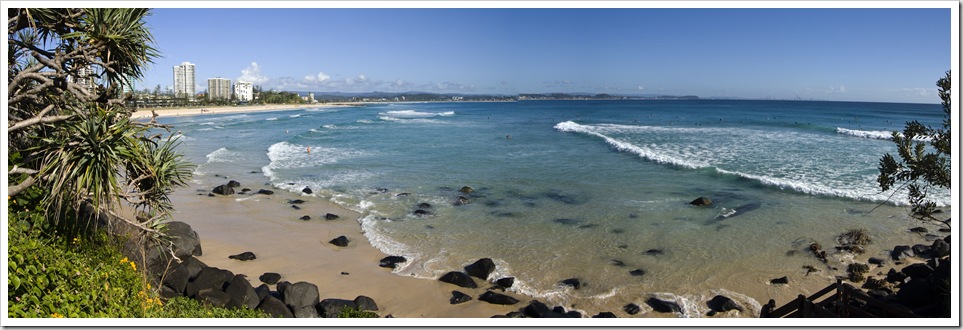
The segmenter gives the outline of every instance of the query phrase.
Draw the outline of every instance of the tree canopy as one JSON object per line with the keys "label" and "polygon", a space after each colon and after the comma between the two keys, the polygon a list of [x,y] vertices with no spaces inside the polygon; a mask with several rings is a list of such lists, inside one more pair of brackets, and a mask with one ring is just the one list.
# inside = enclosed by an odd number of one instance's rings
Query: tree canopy
{"label": "tree canopy", "polygon": [[[949,189],[951,185],[951,72],[947,71],[944,77],[938,80],[936,84],[939,90],[944,118],[942,128],[927,127],[915,120],[907,123],[902,133],[893,131],[892,139],[896,145],[900,161],[887,152],[880,160],[878,182],[883,191],[906,188],[908,193],[908,201],[912,208],[912,214],[919,219],[937,221],[948,227],[950,219],[942,220],[936,219],[934,215],[937,214],[937,204],[929,198],[932,189]],[[929,141],[929,149],[925,141]]]}
{"label": "tree canopy", "polygon": [[[141,8],[98,8],[94,9],[50,8],[8,9],[8,121],[8,176],[9,196],[15,196],[26,189],[39,186],[44,192],[42,203],[50,216],[57,218],[67,211],[77,211],[85,204],[93,206],[96,213],[107,212],[149,231],[167,217],[172,207],[167,195],[174,187],[186,185],[192,169],[174,149],[178,142],[174,135],[165,136],[159,129],[169,129],[153,120],[142,122],[130,120],[131,110],[125,108],[121,87],[144,75],[144,69],[160,54],[153,45],[154,39],[144,21],[150,10]],[[150,216],[138,221],[120,216],[113,211],[123,201]]]}

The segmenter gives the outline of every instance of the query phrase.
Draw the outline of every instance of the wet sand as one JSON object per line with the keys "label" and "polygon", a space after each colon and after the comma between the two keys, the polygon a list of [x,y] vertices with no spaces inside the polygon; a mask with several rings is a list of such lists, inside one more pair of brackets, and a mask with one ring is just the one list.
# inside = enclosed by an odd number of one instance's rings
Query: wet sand
{"label": "wet sand", "polygon": [[184,108],[158,108],[140,109],[134,112],[131,117],[133,119],[150,119],[155,112],[158,117],[203,115],[271,111],[279,111],[306,108],[337,107],[358,105],[360,103],[319,103],[317,104],[279,104],[259,105],[237,106],[211,106]]}

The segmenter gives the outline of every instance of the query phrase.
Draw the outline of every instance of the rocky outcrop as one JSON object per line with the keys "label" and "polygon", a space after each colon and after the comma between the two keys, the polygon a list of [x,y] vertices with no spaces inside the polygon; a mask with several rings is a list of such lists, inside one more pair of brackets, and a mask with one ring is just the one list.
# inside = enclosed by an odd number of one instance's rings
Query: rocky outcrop
{"label": "rocky outcrop", "polygon": [[483,258],[469,265],[464,267],[467,274],[473,276],[482,280],[487,280],[489,275],[495,270],[495,265],[491,258]]}
{"label": "rocky outcrop", "polygon": [[477,288],[477,284],[465,273],[455,271],[451,271],[439,278],[440,281],[456,285],[460,287],[467,288]]}
{"label": "rocky outcrop", "polygon": [[710,310],[710,312],[706,315],[713,316],[717,313],[722,312],[726,312],[732,310],[736,310],[742,313],[743,309],[738,303],[727,297],[720,295],[716,295],[710,300],[706,303]]}
{"label": "rocky outcrop", "polygon": [[170,237],[173,248],[174,255],[181,260],[192,256],[201,256],[202,252],[201,245],[198,234],[186,223],[178,221],[171,221],[166,224],[166,234]]}
{"label": "rocky outcrop", "polygon": [[490,291],[485,291],[478,299],[492,304],[503,305],[511,305],[515,304],[519,302],[518,300],[512,297],[502,294],[497,293]]}
{"label": "rocky outcrop", "polygon": [[256,259],[256,255],[252,252],[249,251],[238,254],[229,256],[228,258],[230,259],[234,259],[242,261],[247,261]]}
{"label": "rocky outcrop", "polygon": [[235,194],[235,192],[233,188],[227,185],[220,185],[212,189],[212,193],[222,195],[230,195]]}
{"label": "rocky outcrop", "polygon": [[682,313],[682,308],[677,303],[670,301],[663,300],[653,297],[651,297],[646,300],[646,304],[653,308],[656,312],[665,313]]}
{"label": "rocky outcrop", "polygon": [[281,275],[277,273],[269,272],[262,274],[259,278],[260,281],[266,284],[271,285],[277,284],[280,279],[281,279]]}
{"label": "rocky outcrop", "polygon": [[688,203],[691,205],[696,206],[708,206],[712,204],[713,202],[709,199],[704,197],[700,197]]}
{"label": "rocky outcrop", "polygon": [[392,268],[392,269],[396,268],[399,263],[403,263],[408,262],[406,258],[402,256],[389,256],[381,259],[379,262],[380,267],[388,268]]}

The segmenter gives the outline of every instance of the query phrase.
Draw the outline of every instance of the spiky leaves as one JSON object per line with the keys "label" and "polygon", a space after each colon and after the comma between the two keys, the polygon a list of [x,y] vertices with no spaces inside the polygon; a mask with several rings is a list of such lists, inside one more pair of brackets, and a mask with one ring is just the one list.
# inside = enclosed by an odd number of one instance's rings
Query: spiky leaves
{"label": "spiky leaves", "polygon": [[[942,128],[927,127],[917,121],[907,122],[903,132],[893,132],[892,138],[897,147],[900,160],[887,153],[880,160],[877,181],[883,191],[887,191],[901,184],[898,189],[906,188],[912,214],[919,219],[937,221],[948,226],[948,222],[935,219],[933,215],[937,209],[937,204],[928,198],[931,189],[946,189],[951,187],[950,139],[952,134],[951,130],[950,113],[951,104],[950,93],[951,72],[947,71],[945,77],[938,80],[939,94],[942,100],[943,111],[945,115]],[[930,149],[923,140],[929,140]]]}

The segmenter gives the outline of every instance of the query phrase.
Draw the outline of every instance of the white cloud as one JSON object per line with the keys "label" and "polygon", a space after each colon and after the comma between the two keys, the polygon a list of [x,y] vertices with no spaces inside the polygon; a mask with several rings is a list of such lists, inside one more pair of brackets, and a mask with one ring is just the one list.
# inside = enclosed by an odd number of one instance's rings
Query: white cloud
{"label": "white cloud", "polygon": [[270,78],[262,74],[259,66],[256,62],[252,62],[250,66],[242,70],[241,71],[241,76],[237,78],[237,81],[249,82],[258,85],[264,84],[270,80]]}
{"label": "white cloud", "polygon": [[640,85],[637,86],[637,89],[641,91],[646,89],[645,88],[644,86],[640,84]]}
{"label": "white cloud", "polygon": [[833,86],[829,86],[829,92],[832,93],[846,93],[847,91],[845,87],[846,86],[841,86],[837,87]]}
{"label": "white cloud", "polygon": [[319,82],[323,82],[329,80],[330,78],[331,77],[323,72],[319,72],[316,77]]}

